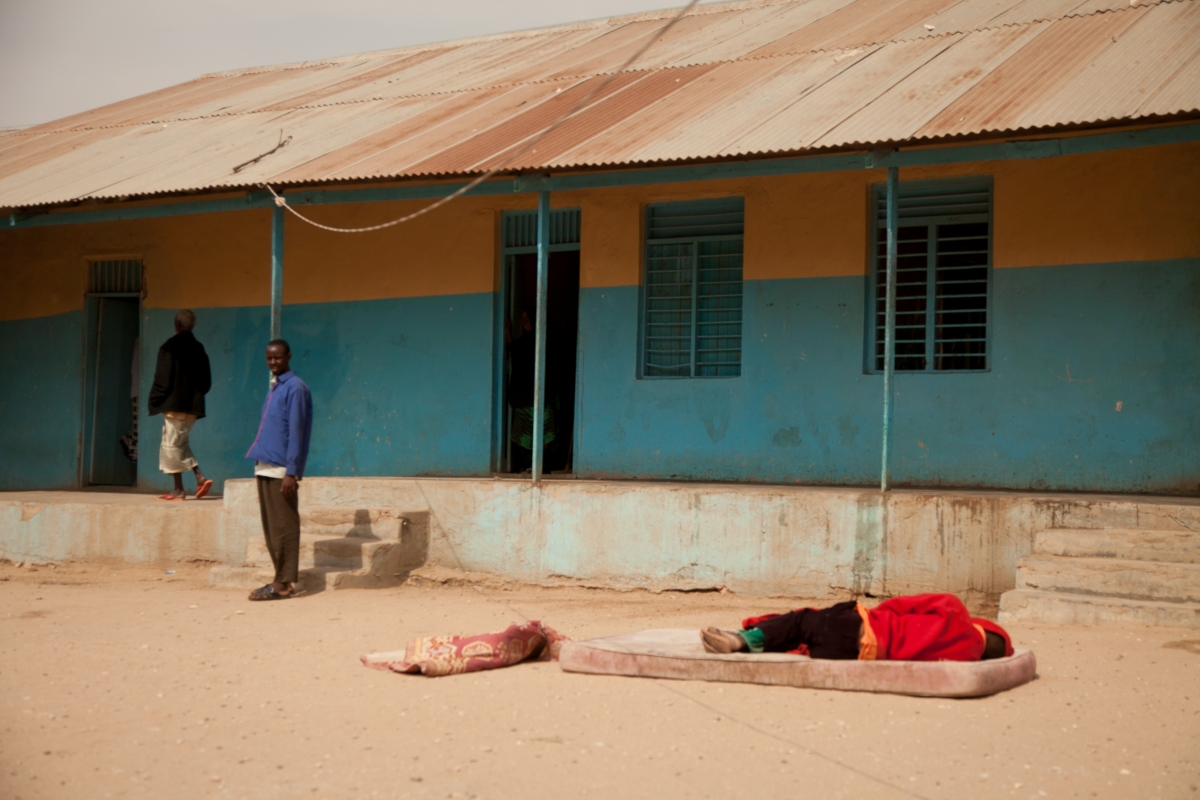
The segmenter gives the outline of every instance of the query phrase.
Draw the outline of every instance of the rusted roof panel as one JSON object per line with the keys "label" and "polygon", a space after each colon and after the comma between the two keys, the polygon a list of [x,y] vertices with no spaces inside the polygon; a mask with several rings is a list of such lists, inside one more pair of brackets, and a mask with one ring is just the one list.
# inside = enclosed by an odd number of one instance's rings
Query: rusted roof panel
{"label": "rusted roof panel", "polygon": [[941,54],[959,40],[960,35],[881,46],[864,53],[857,53],[853,50],[838,54],[821,54],[832,61],[839,56],[857,59],[851,68],[840,72],[812,90],[808,95],[759,127],[744,134],[725,149],[726,155],[745,155],[762,148],[767,152],[790,152],[807,148],[853,115],[870,106],[899,81]]}
{"label": "rusted roof panel", "polygon": [[[411,48],[215,74],[33,128],[0,132],[0,208],[224,188],[474,174],[496,165],[512,171],[657,163],[725,157],[746,157],[1088,124],[1116,123],[1163,116],[1200,117],[1200,0],[754,0],[695,8],[631,65],[627,60],[658,35],[671,10]],[[578,115],[522,152],[550,124],[612,78]],[[234,167],[266,153],[290,135],[288,144],[235,173]]]}
{"label": "rusted roof panel", "polygon": [[895,140],[907,138],[986,75],[1034,39],[1049,22],[974,32],[964,35],[942,52],[899,80],[877,99],[813,142],[813,146],[822,147]]}
{"label": "rusted roof panel", "polygon": [[978,133],[985,131],[1021,128],[1021,115],[1041,106],[1058,92],[1131,25],[1141,17],[1143,12],[1110,14],[1099,20],[1078,17],[1060,20],[1048,25],[1029,46],[1022,49],[986,76],[918,130],[918,136],[931,137]]}
{"label": "rusted roof panel", "polygon": [[[1140,116],[1146,113],[1141,109],[1149,97],[1162,90],[1177,77],[1184,66],[1200,52],[1200,3],[1192,1],[1164,4],[1145,13],[1072,80],[1064,85],[1056,95],[1048,100],[1042,113],[1060,115],[1070,119],[1107,120],[1130,114]],[[1191,106],[1197,105],[1194,97]]]}
{"label": "rusted roof panel", "polygon": [[892,0],[857,0],[751,53],[752,57],[768,57],[774,55],[822,50],[837,50],[889,41],[908,28],[955,4],[959,0],[907,0],[903,3]]}
{"label": "rusted roof panel", "polygon": [[[719,141],[730,137],[729,128],[748,124],[747,116],[731,105],[745,102],[751,113],[761,113],[775,105],[765,98],[779,96],[770,82],[779,71],[794,67],[795,62],[813,58],[809,55],[788,59],[759,59],[722,64],[687,86],[649,106],[623,124],[608,129],[586,143],[556,159],[554,167],[606,164],[615,152],[630,153],[635,161],[663,160],[653,154],[656,149],[672,152],[701,146],[697,139],[704,137]],[[754,108],[752,98],[758,100],[758,107]],[[731,113],[722,113],[728,107]]]}

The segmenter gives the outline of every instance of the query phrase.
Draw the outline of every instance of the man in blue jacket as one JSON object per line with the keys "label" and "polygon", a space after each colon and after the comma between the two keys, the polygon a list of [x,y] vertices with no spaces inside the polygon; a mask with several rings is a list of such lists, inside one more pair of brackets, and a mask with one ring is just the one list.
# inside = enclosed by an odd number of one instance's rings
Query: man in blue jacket
{"label": "man in blue jacket", "polygon": [[300,537],[300,519],[298,511],[298,483],[302,478],[307,458],[312,426],[312,406],[309,388],[290,368],[291,350],[285,339],[271,340],[266,349],[266,360],[272,376],[272,384],[264,405],[258,433],[246,456],[254,461],[262,523],[267,546],[275,568],[274,582],[252,591],[249,600],[275,600],[292,596],[298,576]]}

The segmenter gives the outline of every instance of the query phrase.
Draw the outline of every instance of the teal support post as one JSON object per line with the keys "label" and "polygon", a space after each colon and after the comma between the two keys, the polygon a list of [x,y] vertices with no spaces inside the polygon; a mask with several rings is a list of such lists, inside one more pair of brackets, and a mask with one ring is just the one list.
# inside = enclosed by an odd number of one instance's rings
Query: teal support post
{"label": "teal support post", "polygon": [[273,210],[272,223],[271,268],[271,300],[270,323],[270,339],[276,339],[281,338],[282,332],[283,255],[284,239],[284,227],[286,211],[283,207],[276,206]]}
{"label": "teal support post", "polygon": [[896,300],[898,236],[898,167],[888,167],[886,198],[886,297],[883,383],[884,385],[884,400],[882,432],[881,492],[889,491],[890,473],[890,449],[894,399],[893,384],[895,357]]}
{"label": "teal support post", "polygon": [[535,484],[540,482],[542,476],[545,420],[545,362],[547,318],[548,263],[550,240],[550,193],[542,190],[538,196],[537,237],[537,284],[535,340],[535,375],[532,450],[532,479]]}

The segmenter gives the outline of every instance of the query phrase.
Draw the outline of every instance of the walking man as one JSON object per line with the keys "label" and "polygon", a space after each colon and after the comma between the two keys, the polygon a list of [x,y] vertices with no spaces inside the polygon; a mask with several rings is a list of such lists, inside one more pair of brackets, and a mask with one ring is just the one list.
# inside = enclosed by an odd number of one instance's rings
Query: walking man
{"label": "walking man", "polygon": [[274,581],[255,590],[249,596],[250,600],[275,600],[292,596],[298,576],[300,537],[300,519],[298,511],[298,484],[302,478],[307,458],[312,425],[312,406],[309,388],[290,368],[291,350],[285,339],[271,340],[266,349],[266,360],[272,376],[272,384],[264,405],[257,435],[246,456],[255,461],[255,471],[262,523],[266,544],[275,569]]}
{"label": "walking man", "polygon": [[197,319],[193,311],[186,309],[177,312],[174,323],[176,333],[159,348],[155,376],[148,403],[149,415],[164,414],[164,425],[160,451],[160,470],[174,477],[174,491],[160,496],[160,500],[182,500],[186,497],[181,474],[191,469],[197,481],[196,499],[203,498],[211,490],[213,482],[204,476],[190,448],[190,433],[197,420],[205,417],[205,396],[211,387],[210,364],[203,345],[192,334]]}

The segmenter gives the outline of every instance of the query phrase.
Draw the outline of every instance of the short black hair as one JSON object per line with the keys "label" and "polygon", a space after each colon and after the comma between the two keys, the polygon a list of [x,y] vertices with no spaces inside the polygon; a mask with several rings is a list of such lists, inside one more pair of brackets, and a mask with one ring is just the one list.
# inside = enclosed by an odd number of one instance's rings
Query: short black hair
{"label": "short black hair", "polygon": [[981,660],[987,660],[1005,657],[1007,650],[1007,644],[1004,638],[998,634],[992,631],[986,631],[985,641],[986,639],[985,649],[983,654]]}
{"label": "short black hair", "polygon": [[274,339],[269,342],[267,346],[268,348],[272,346],[280,346],[284,349],[286,354],[291,354],[290,346],[286,340],[281,338],[277,339]]}

